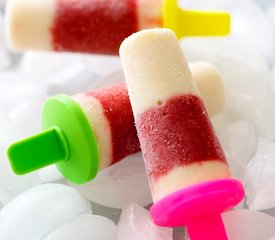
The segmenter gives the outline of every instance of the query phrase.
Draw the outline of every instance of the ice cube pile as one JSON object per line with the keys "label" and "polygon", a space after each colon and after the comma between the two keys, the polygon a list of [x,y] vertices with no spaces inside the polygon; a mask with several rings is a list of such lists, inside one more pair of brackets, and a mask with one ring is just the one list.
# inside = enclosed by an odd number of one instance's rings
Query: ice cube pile
{"label": "ice cube pile", "polygon": [[[33,240],[37,239],[52,240],[66,239],[133,240],[139,239],[162,240],[183,239],[184,229],[161,228],[154,225],[146,208],[152,201],[142,158],[140,154],[133,155],[101,171],[95,180],[89,183],[77,186],[67,182],[53,166],[24,176],[17,176],[12,173],[6,157],[5,151],[10,143],[40,131],[40,115],[41,107],[46,98],[58,93],[71,95],[119,82],[124,80],[119,57],[70,53],[30,52],[16,53],[9,50],[5,39],[4,6],[5,0],[0,0],[0,102],[0,176],[0,239],[23,240]],[[184,8],[209,9],[224,9],[232,14],[232,33],[229,37],[201,38],[184,38],[181,42],[187,61],[208,61],[218,68],[224,80],[226,102],[222,111],[211,119],[222,145],[234,175],[242,180],[246,188],[246,200],[235,209],[224,214],[223,219],[230,240],[270,240],[275,238],[275,123],[275,2],[271,0],[180,0]]]}

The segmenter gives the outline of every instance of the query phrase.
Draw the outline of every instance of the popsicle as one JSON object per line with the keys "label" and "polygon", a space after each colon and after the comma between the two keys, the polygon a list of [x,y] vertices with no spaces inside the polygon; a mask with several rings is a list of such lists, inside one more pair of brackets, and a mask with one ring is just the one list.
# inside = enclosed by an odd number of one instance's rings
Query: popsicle
{"label": "popsicle", "polygon": [[[12,166],[14,170],[17,174],[24,174],[51,164],[55,163],[65,178],[74,183],[84,183],[93,179],[96,175],[97,171],[117,162],[129,155],[134,153],[140,151],[139,142],[134,124],[134,120],[125,82],[89,92],[78,94],[71,97],[64,95],[57,95],[47,100],[44,106],[42,117],[42,123],[44,132],[11,145],[8,151],[8,155]],[[219,112],[223,106],[224,100],[223,83],[217,69],[207,62],[198,62],[189,64],[193,71],[193,76],[202,94],[207,102],[206,104],[213,115]]]}
{"label": "popsicle", "polygon": [[210,239],[215,240],[223,240],[227,238],[220,213],[231,208],[242,200],[244,196],[243,186],[239,181],[233,178],[225,156],[212,126],[200,95],[195,85],[191,74],[175,35],[170,29],[155,29],[153,30],[144,30],[129,37],[123,42],[120,48],[120,54],[139,139],[154,203],[151,209],[151,214],[156,224],[163,226],[187,226],[188,232],[192,240]]}
{"label": "popsicle", "polygon": [[177,0],[67,0],[8,0],[6,11],[7,21],[7,34],[11,48],[18,50],[32,49],[37,50],[63,51],[104,54],[118,54],[118,50],[121,43],[126,37],[139,30],[144,29],[163,26],[174,29],[178,34],[179,39],[184,36],[217,35],[224,35],[228,34],[230,26],[230,18],[228,14],[223,12],[210,12],[188,11],[179,8]]}

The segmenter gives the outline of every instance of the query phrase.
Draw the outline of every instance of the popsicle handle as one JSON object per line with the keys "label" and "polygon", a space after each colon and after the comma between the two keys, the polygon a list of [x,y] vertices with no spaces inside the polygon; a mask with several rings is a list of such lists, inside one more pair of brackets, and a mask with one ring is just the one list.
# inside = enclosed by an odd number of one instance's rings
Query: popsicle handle
{"label": "popsicle handle", "polygon": [[220,214],[212,214],[208,216],[203,216],[203,218],[201,218],[191,219],[186,225],[189,236],[191,240],[228,240],[228,239],[222,219]]}
{"label": "popsicle handle", "polygon": [[179,7],[178,0],[164,0],[163,9],[163,23],[165,28],[169,28],[173,30],[176,34],[179,39],[183,37],[192,36],[223,36],[229,34],[230,30],[230,16],[228,13],[220,11],[213,12],[186,10]]}
{"label": "popsicle handle", "polygon": [[10,146],[7,153],[12,168],[15,173],[19,175],[25,174],[33,171],[67,159],[69,150],[66,139],[64,135],[61,130],[56,127],[53,127],[41,133],[15,143]]}
{"label": "popsicle handle", "polygon": [[178,34],[180,37],[189,36],[220,36],[229,34],[230,30],[230,15],[224,12],[209,12],[195,11],[179,10],[178,17]]}

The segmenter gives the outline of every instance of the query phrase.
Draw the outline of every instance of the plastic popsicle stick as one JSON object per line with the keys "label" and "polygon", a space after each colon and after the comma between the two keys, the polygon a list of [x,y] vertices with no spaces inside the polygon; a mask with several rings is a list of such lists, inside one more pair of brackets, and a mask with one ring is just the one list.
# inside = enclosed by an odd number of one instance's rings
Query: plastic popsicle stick
{"label": "plastic popsicle stick", "polygon": [[208,240],[228,240],[228,239],[222,219],[220,214],[211,214],[213,215],[208,215],[204,216],[201,218],[192,219],[192,221],[188,222],[187,221],[186,228],[187,226],[189,236],[191,240],[203,240],[201,239]]}
{"label": "plastic popsicle stick", "polygon": [[173,227],[186,226],[191,240],[227,240],[227,236],[221,217],[221,213],[230,209],[237,205],[244,197],[245,195],[244,189],[242,183],[236,179],[219,179],[217,180],[208,181],[196,184],[173,193],[155,203],[150,210],[151,215],[155,223],[160,226]]}
{"label": "plastic popsicle stick", "polygon": [[229,34],[230,30],[230,15],[225,12],[210,12],[198,11],[186,10],[179,8],[177,0],[165,0],[164,3],[163,15],[164,27],[172,29],[176,34],[178,38],[189,36],[208,36],[225,35]]}
{"label": "plastic popsicle stick", "polygon": [[8,151],[8,155],[12,168],[15,173],[20,175],[25,174],[61,161],[67,160],[69,152],[68,146],[64,135],[61,130],[56,127],[47,130],[31,137],[17,142],[9,147]]}
{"label": "plastic popsicle stick", "polygon": [[41,168],[56,163],[57,167],[65,178],[70,181],[77,184],[85,183],[93,179],[96,175],[98,171],[99,152],[95,135],[91,126],[82,109],[71,97],[61,94],[48,99],[44,105],[43,109],[42,118],[43,132],[26,139],[13,143],[9,148],[7,153],[14,172],[18,174],[24,174]]}

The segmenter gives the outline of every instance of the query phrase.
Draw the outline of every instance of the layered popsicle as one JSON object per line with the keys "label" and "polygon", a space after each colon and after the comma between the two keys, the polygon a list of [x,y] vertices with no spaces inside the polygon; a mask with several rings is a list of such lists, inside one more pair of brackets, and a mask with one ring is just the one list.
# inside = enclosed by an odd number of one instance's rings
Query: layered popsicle
{"label": "layered popsicle", "polygon": [[30,49],[39,50],[64,51],[88,53],[113,54],[118,54],[118,50],[121,43],[127,36],[142,29],[164,26],[174,29],[178,29],[179,37],[191,35],[224,35],[228,33],[230,21],[228,14],[222,13],[204,13],[189,11],[183,11],[178,8],[177,0],[87,0],[9,0],[6,8],[7,24],[7,34],[9,41],[11,47],[18,50]]}
{"label": "layered popsicle", "polygon": [[[137,135],[132,111],[125,82],[121,83],[86,93],[77,94],[71,97],[63,95],[58,95],[47,100],[44,106],[42,117],[42,124],[45,131],[39,134],[14,144],[9,148],[9,157],[14,170],[19,174],[23,174],[51,164],[55,163],[63,175],[69,180],[76,183],[83,183],[92,179],[96,174],[98,169],[102,169],[119,161],[129,155],[140,151],[140,147]],[[190,63],[194,78],[198,87],[206,101],[206,105],[213,115],[219,112],[223,106],[224,100],[223,84],[217,69],[207,62]],[[32,151],[35,147],[36,151]]]}
{"label": "layered popsicle", "polygon": [[[211,210],[219,212],[219,201],[221,197],[208,202],[207,197],[217,194],[223,197],[229,195],[231,200],[236,198],[237,203],[243,196],[241,190],[237,196],[229,191],[225,194],[220,192],[228,189],[220,187],[221,183],[239,187],[239,183],[231,180],[232,176],[226,159],[218,139],[215,134],[201,97],[195,85],[191,74],[175,35],[170,29],[155,29],[153,30],[145,30],[135,34],[125,40],[121,45],[120,52],[126,80],[140,143],[150,184],[153,200],[158,211],[153,211],[154,222],[161,223],[165,226],[177,226],[180,222],[189,227],[191,239],[203,239],[222,240],[226,236],[218,213],[213,217],[208,216],[212,214]],[[218,233],[212,233],[205,236],[206,232],[202,231],[203,226],[209,224],[209,231],[211,231],[211,219],[218,224],[217,228],[222,230]],[[232,202],[228,203],[226,199],[225,206],[232,207]],[[195,231],[195,224],[202,233]],[[212,192],[211,187],[215,188]],[[183,219],[175,219],[181,217]]]}
{"label": "layered popsicle", "polygon": [[[96,136],[98,144],[100,147],[100,163],[99,168],[102,169],[124,158],[129,155],[140,151],[140,147],[134,123],[134,120],[127,89],[125,82],[110,86],[94,91],[73,96],[73,98],[81,107],[90,123]],[[206,106],[212,117],[220,111],[224,104],[224,91],[222,81],[217,69],[209,63],[205,62],[195,62],[190,64],[191,71],[197,86],[202,95],[202,98],[206,100]]]}

